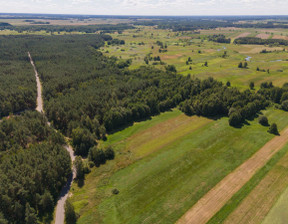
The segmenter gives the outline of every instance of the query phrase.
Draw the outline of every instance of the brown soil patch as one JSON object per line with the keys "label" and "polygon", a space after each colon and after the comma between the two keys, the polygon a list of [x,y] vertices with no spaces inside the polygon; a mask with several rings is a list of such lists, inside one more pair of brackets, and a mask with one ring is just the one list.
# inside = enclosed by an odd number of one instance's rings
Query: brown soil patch
{"label": "brown soil patch", "polygon": [[168,59],[175,59],[184,55],[180,54],[176,54],[174,55],[165,55],[161,56],[161,59],[165,59],[163,60]]}
{"label": "brown soil patch", "polygon": [[191,37],[187,36],[181,36],[183,37],[179,37],[179,39],[193,39]]}
{"label": "brown soil patch", "polygon": [[224,223],[228,224],[231,223],[235,224],[239,223],[261,223],[264,219],[270,210],[278,199],[281,194],[286,188],[288,184],[288,154],[286,154],[272,169],[261,181],[255,188],[227,218]]}
{"label": "brown soil patch", "polygon": [[189,210],[178,220],[178,224],[186,223],[193,224],[202,224],[206,223],[228,202],[234,194],[244,186],[258,170],[264,166],[271,157],[281,149],[288,141],[288,127],[285,130],[281,132],[281,136],[277,136],[275,137],[267,143],[258,151],[250,158],[228,175],[213,188],[205,195]]}
{"label": "brown soil patch", "polygon": [[259,34],[255,37],[263,39],[267,39],[272,35],[270,34],[260,33],[262,34]]}
{"label": "brown soil patch", "polygon": [[259,53],[263,50],[266,49],[268,51],[283,50],[283,48],[279,47],[271,47],[255,45],[254,46],[252,45],[241,45],[242,48],[241,49],[239,52],[239,53],[244,54],[255,54]]}
{"label": "brown soil patch", "polygon": [[224,30],[228,31],[233,30],[233,31],[237,30],[241,30],[243,28],[231,27],[222,27],[220,28],[216,28],[216,30]]}
{"label": "brown soil patch", "polygon": [[252,33],[246,32],[245,33],[241,33],[241,34],[235,37],[235,39],[243,37],[246,37]]}
{"label": "brown soil patch", "polygon": [[274,34],[273,39],[279,39],[288,40],[288,37],[287,36],[275,35]]}

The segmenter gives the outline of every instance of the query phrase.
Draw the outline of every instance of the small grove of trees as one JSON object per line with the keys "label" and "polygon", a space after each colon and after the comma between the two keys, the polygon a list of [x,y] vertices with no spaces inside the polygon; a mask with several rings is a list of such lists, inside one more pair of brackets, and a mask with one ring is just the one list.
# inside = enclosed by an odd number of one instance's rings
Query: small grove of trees
{"label": "small grove of trees", "polygon": [[246,62],[244,62],[244,65],[241,61],[238,65],[238,68],[248,68],[248,63]]}
{"label": "small grove of trees", "polygon": [[107,41],[108,46],[109,45],[125,45],[125,41],[123,40],[115,39],[111,39],[113,40]]}
{"label": "small grove of trees", "polygon": [[93,136],[89,130],[85,128],[81,128],[79,127],[75,129],[73,129],[72,134],[72,144],[76,155],[85,156],[87,156],[90,148],[97,144],[94,137]]}
{"label": "small grove of trees", "polygon": [[[228,87],[211,79],[209,79],[211,86],[199,94],[194,96],[180,104],[180,109],[188,115],[216,116],[229,116],[229,124],[232,126],[238,126],[242,125],[245,121],[245,119],[249,119],[254,117],[260,110],[265,108],[269,104],[264,97],[256,93],[254,93],[248,90],[241,92],[235,88]],[[210,83],[206,79],[205,83]]]}
{"label": "small grove of trees", "polygon": [[269,126],[268,119],[267,117],[263,115],[264,116],[260,116],[258,119],[258,121],[261,125],[265,126]]}
{"label": "small grove of trees", "polygon": [[107,160],[113,160],[115,158],[115,154],[114,150],[110,147],[104,150],[103,149],[99,149],[96,147],[92,147],[89,152],[88,159],[94,163],[96,167],[98,167],[103,164],[105,164]]}
{"label": "small grove of trees", "polygon": [[211,41],[219,43],[229,43],[229,44],[231,43],[231,39],[230,38],[226,38],[223,34],[214,34],[216,35],[212,35],[208,36],[208,40]]}

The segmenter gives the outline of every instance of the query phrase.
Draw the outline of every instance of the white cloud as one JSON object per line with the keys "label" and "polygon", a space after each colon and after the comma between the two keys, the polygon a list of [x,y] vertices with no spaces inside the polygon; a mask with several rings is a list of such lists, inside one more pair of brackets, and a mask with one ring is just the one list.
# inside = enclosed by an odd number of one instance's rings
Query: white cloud
{"label": "white cloud", "polygon": [[0,12],[44,13],[58,13],[93,14],[97,14],[142,15],[207,15],[211,14],[216,15],[251,14],[287,14],[288,4],[288,0],[9,0],[0,0],[1,7]]}

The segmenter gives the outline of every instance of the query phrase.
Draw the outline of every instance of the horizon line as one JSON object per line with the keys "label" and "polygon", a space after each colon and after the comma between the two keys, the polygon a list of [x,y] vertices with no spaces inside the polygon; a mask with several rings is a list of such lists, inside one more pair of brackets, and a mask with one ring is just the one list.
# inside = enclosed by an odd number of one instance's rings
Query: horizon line
{"label": "horizon line", "polygon": [[52,15],[50,16],[56,15],[77,16],[112,16],[125,17],[129,16],[134,17],[200,17],[198,16],[207,17],[225,17],[223,16],[231,17],[236,16],[234,17],[241,16],[248,16],[246,17],[253,16],[258,16],[262,17],[269,16],[287,16],[288,18],[288,15],[280,14],[237,14],[239,15],[224,14],[204,15],[206,14],[200,15],[156,15],[137,15],[133,14],[129,15],[130,14],[125,15],[117,14],[83,14],[63,13],[33,13],[5,12],[0,12],[0,15],[6,14],[7,15],[17,14],[18,15]]}

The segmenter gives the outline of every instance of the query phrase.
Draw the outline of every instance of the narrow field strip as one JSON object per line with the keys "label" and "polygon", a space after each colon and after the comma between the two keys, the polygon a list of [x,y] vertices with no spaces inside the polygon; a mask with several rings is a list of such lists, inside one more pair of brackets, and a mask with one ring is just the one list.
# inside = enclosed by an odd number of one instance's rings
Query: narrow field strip
{"label": "narrow field strip", "polygon": [[228,201],[233,195],[245,185],[255,173],[269,161],[272,156],[280,150],[288,141],[288,127],[282,131],[280,136],[275,137],[267,143],[249,159],[240,166],[238,168],[228,175],[213,188],[205,195],[189,210],[176,222],[180,224],[184,223],[194,224],[192,223],[198,224],[207,223]]}
{"label": "narrow field strip", "polygon": [[[270,210],[278,199],[281,194],[286,188],[288,184],[288,154],[286,153],[280,160],[268,173],[252,191],[245,198],[240,204],[227,218],[224,223],[231,223],[235,224],[240,223],[261,223],[264,219]],[[285,150],[287,153],[287,145]]]}
{"label": "narrow field strip", "polygon": [[[288,176],[288,143],[283,148],[274,155],[249,181],[235,194],[233,196],[221,209],[213,218],[209,220],[208,224],[223,223],[226,219],[230,219],[230,215],[234,213],[242,203],[254,194],[252,192],[261,194],[264,198],[269,197],[277,197],[273,190],[278,187],[277,182],[272,182],[278,179],[274,179],[275,171],[278,177],[278,173],[284,173]],[[264,192],[258,192],[253,190],[261,185],[272,185],[275,187],[270,187],[270,191],[266,191],[267,195],[263,196]],[[255,205],[253,201],[251,201],[253,205],[253,209],[257,210],[257,205]],[[266,203],[266,207],[274,206],[266,202],[263,203]],[[279,195],[279,192],[276,193]],[[269,181],[269,183],[266,182]]]}

